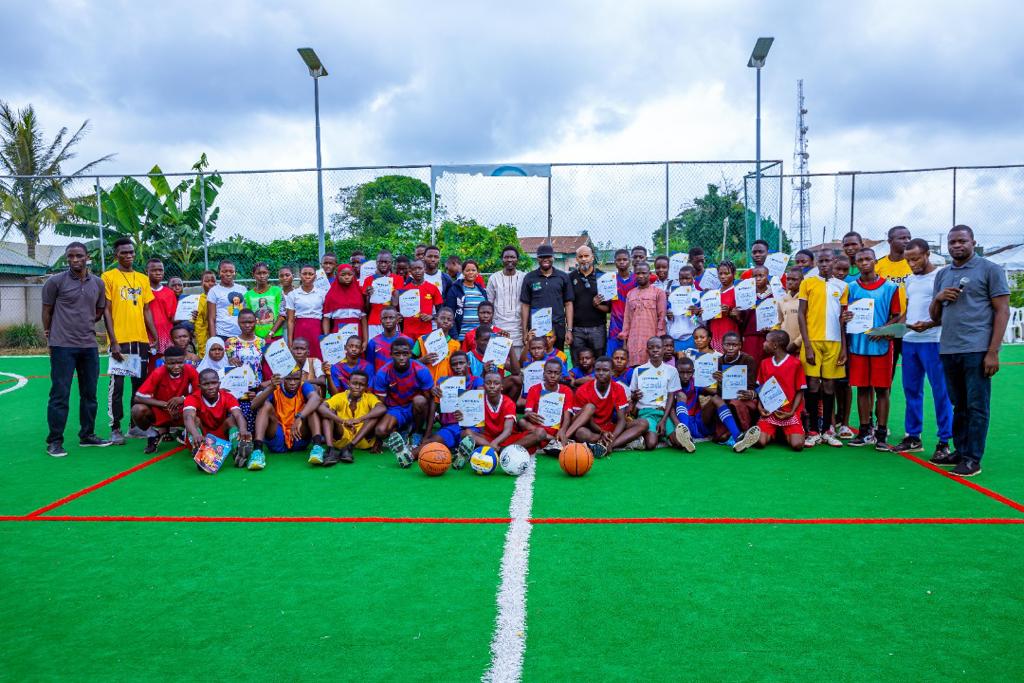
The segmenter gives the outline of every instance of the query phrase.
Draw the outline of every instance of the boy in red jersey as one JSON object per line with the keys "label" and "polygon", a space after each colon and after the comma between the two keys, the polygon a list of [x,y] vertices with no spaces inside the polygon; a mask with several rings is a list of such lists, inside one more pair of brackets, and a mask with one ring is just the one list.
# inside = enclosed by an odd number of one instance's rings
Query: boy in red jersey
{"label": "boy in red jersey", "polygon": [[166,350],[163,359],[163,365],[151,372],[137,393],[131,411],[132,420],[140,429],[145,430],[153,427],[156,434],[149,437],[144,453],[148,454],[155,453],[161,438],[171,427],[183,427],[182,408],[186,397],[199,389],[199,377],[194,367],[185,365],[185,351],[173,345]]}
{"label": "boy in red jersey", "polygon": [[575,391],[574,418],[565,434],[566,439],[576,438],[587,443],[595,457],[602,457],[618,448],[622,448],[645,433],[648,427],[645,421],[628,422],[629,398],[622,384],[612,380],[612,359],[607,356],[602,356],[595,361],[593,369],[594,378]]}
{"label": "boy in red jersey", "polygon": [[[519,428],[524,431],[532,431],[542,435],[547,442],[543,449],[546,455],[557,455],[567,441],[567,430],[572,420],[572,411],[575,404],[575,399],[572,389],[561,383],[563,366],[559,358],[549,358],[544,365],[543,381],[530,389],[526,396],[525,411],[524,417],[519,420]],[[550,395],[561,395],[561,417],[545,420],[540,411],[541,398]]]}
{"label": "boy in red jersey", "polygon": [[485,395],[484,406],[485,419],[482,433],[466,429],[458,448],[459,454],[464,460],[468,459],[476,446],[489,446],[499,450],[503,445],[518,444],[528,449],[534,448],[550,437],[542,431],[516,432],[516,404],[508,397],[502,394],[502,378],[499,372],[491,371],[484,375],[484,391]]}
{"label": "boy in red jersey", "polygon": [[220,389],[220,379],[216,370],[206,369],[199,373],[199,390],[185,398],[182,410],[185,431],[194,454],[203,443],[205,434],[209,434],[222,439],[229,439],[229,429],[237,429],[239,442],[234,454],[236,467],[245,467],[252,450],[252,440],[247,428],[246,421],[237,401],[229,392]]}
{"label": "boy in red jersey", "polygon": [[761,416],[758,425],[760,432],[758,446],[763,447],[770,443],[780,429],[792,449],[796,451],[803,451],[805,435],[800,415],[803,405],[803,392],[807,387],[807,380],[800,360],[787,352],[790,342],[789,336],[784,330],[776,330],[768,333],[764,345],[765,357],[760,364],[757,381],[760,388],[771,378],[775,378],[786,396],[787,402],[770,414],[759,400],[758,405]]}

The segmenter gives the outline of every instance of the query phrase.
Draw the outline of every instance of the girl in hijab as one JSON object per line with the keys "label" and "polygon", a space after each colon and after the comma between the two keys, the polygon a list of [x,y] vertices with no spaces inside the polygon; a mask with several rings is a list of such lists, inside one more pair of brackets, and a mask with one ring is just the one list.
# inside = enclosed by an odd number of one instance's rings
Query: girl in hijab
{"label": "girl in hijab", "polygon": [[363,293],[356,278],[356,274],[352,266],[348,264],[340,264],[337,270],[337,276],[327,291],[323,306],[323,333],[327,334],[339,331],[344,326],[348,324],[356,324],[358,328],[358,334],[364,345],[367,340],[366,319],[364,311],[365,301]]}

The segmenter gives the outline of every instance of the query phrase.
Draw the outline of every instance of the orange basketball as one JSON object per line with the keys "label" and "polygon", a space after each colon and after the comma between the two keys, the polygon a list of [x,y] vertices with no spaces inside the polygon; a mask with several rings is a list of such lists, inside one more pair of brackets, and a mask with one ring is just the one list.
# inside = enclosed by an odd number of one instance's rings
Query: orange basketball
{"label": "orange basketball", "polygon": [[430,443],[423,446],[420,451],[418,460],[420,468],[425,474],[432,477],[443,475],[449,468],[451,464],[451,454],[448,448],[442,443]]}
{"label": "orange basketball", "polygon": [[563,471],[569,475],[575,477],[583,476],[590,470],[593,463],[593,455],[589,447],[583,443],[569,443],[562,450],[559,455],[559,463]]}

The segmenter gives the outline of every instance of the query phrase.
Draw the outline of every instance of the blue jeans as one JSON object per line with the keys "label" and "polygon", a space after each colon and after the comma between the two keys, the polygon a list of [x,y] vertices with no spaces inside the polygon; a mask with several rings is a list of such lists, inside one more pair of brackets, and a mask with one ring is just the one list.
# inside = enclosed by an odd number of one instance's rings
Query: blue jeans
{"label": "blue jeans", "polygon": [[920,438],[923,428],[924,382],[926,375],[931,388],[937,427],[937,435],[940,443],[947,443],[952,438],[952,408],[947,391],[942,363],[940,359],[938,342],[904,342],[902,349],[902,382],[906,400],[905,419],[905,433],[909,436]]}
{"label": "blue jeans", "polygon": [[78,434],[80,439],[94,434],[97,409],[97,385],[99,373],[98,348],[58,347],[50,347],[51,377],[51,387],[47,409],[47,415],[49,431],[46,443],[62,442],[69,411],[69,401],[72,382],[76,371],[78,375],[80,426]]}
{"label": "blue jeans", "polygon": [[953,440],[956,454],[962,459],[980,461],[984,452],[990,416],[991,378],[985,376],[983,364],[985,352],[950,354],[941,355],[948,391],[953,407]]}

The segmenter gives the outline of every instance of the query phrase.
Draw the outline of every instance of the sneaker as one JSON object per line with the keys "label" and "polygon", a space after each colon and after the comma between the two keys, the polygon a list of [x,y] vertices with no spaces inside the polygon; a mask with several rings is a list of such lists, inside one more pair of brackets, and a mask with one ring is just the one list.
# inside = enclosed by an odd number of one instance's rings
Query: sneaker
{"label": "sneaker", "polygon": [[545,455],[554,456],[558,456],[563,449],[563,445],[557,439],[553,439],[541,449]]}
{"label": "sneaker", "polygon": [[905,436],[894,448],[896,451],[909,453],[922,452],[924,449],[921,439],[917,437]]}
{"label": "sneaker", "polygon": [[875,450],[882,452],[892,452],[893,448],[887,442],[887,429],[875,429]]}
{"label": "sneaker", "polygon": [[823,434],[820,438],[820,442],[832,447],[843,447],[844,445],[843,441],[838,437],[836,433],[830,431]]}
{"label": "sneaker", "polygon": [[248,459],[247,465],[247,469],[254,471],[262,470],[266,467],[265,455],[261,449],[255,449]]}
{"label": "sneaker", "polygon": [[54,441],[47,444],[47,454],[53,457],[64,457],[68,454],[61,441]]}
{"label": "sneaker", "polygon": [[111,441],[103,439],[94,434],[91,434],[85,437],[79,439],[79,447],[106,447],[111,445]]}
{"label": "sneaker", "polygon": [[815,432],[809,432],[805,437],[804,448],[810,448],[818,445],[821,441],[820,435]]}
{"label": "sneaker", "polygon": [[844,440],[848,440],[854,438],[856,434],[849,425],[841,425],[836,434],[840,439]]}
{"label": "sneaker", "polygon": [[755,426],[747,430],[733,446],[734,452],[739,453],[748,449],[759,441],[761,433],[759,427]]}
{"label": "sneaker", "polygon": [[404,438],[399,433],[395,432],[388,436],[384,441],[384,445],[393,452],[396,457],[397,463],[401,468],[407,468],[413,463],[413,456]]}
{"label": "sneaker", "polygon": [[475,447],[475,443],[472,438],[467,436],[461,440],[456,449],[456,453],[452,463],[452,468],[456,470],[461,470],[470,458]]}
{"label": "sneaker", "polygon": [[349,445],[339,450],[338,461],[345,464],[350,464],[354,463],[354,449],[352,445]]}
{"label": "sneaker", "polygon": [[324,464],[324,447],[318,444],[314,444],[311,449],[309,455],[307,462],[313,465],[320,465]]}
{"label": "sneaker", "polygon": [[147,444],[143,452],[145,454],[152,454],[157,452],[159,445],[160,437],[149,437],[147,440]]}
{"label": "sneaker", "polygon": [[132,426],[126,434],[127,438],[140,439],[147,438],[151,435],[148,430],[142,430],[136,426]]}
{"label": "sneaker", "polygon": [[856,447],[860,447],[874,445],[876,442],[875,435],[869,431],[868,432],[860,433],[847,443],[848,446]]}
{"label": "sneaker", "polygon": [[[236,457],[236,467],[246,467],[254,452],[253,442],[251,440],[243,441],[237,439],[237,429],[231,439],[234,446]],[[262,469],[265,464],[265,458],[259,468]]]}
{"label": "sneaker", "polygon": [[934,453],[929,462],[935,465],[942,466],[955,466],[960,463],[960,458],[955,454],[950,452],[948,443],[939,443]]}
{"label": "sneaker", "polygon": [[332,467],[340,462],[340,449],[332,447],[327,447],[322,463],[324,468]]}
{"label": "sneaker", "polygon": [[641,436],[636,438],[625,446],[625,450],[645,450],[646,444],[644,438]]}
{"label": "sneaker", "polygon": [[182,445],[186,445],[186,435],[184,430],[176,430],[173,434],[173,440]]}
{"label": "sneaker", "polygon": [[110,441],[111,445],[120,446],[125,445],[125,438],[120,430],[116,429],[111,431]]}
{"label": "sneaker", "polygon": [[608,454],[608,450],[606,446],[598,442],[588,443],[587,445],[590,449],[595,459],[603,458]]}
{"label": "sneaker", "polygon": [[731,435],[725,442],[722,442],[722,445],[724,445],[730,448],[734,448],[737,442],[736,441]]}
{"label": "sneaker", "polygon": [[675,428],[674,433],[676,440],[682,449],[689,453],[695,453],[695,446],[690,432],[688,428],[685,424],[680,423]]}
{"label": "sneaker", "polygon": [[420,446],[424,435],[417,433],[412,433],[409,439],[410,448],[414,449]]}
{"label": "sneaker", "polygon": [[962,477],[972,477],[981,473],[982,470],[979,461],[968,459],[963,459],[951,470],[951,474]]}

